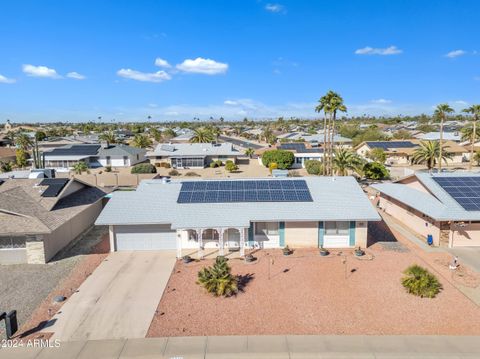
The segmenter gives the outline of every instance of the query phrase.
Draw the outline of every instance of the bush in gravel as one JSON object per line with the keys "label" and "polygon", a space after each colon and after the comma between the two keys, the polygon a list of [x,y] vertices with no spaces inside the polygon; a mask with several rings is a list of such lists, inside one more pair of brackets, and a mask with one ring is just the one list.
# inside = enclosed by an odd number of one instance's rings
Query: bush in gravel
{"label": "bush in gravel", "polygon": [[323,170],[323,165],[320,161],[316,160],[307,160],[305,163],[305,167],[308,174],[315,175],[321,175]]}
{"label": "bush in gravel", "polygon": [[402,285],[406,288],[407,292],[421,297],[433,298],[439,293],[442,288],[442,286],[438,279],[426,269],[417,265],[412,265],[405,270],[404,273],[406,276],[402,278]]}
{"label": "bush in gravel", "polygon": [[223,296],[228,297],[237,293],[239,278],[231,274],[231,269],[228,265],[227,260],[222,256],[218,256],[213,266],[204,268],[199,271],[197,283],[206,289],[207,291],[215,296]]}
{"label": "bush in gravel", "polygon": [[195,172],[191,171],[190,171],[186,173],[185,172],[185,176],[190,177],[200,177],[200,175]]}
{"label": "bush in gravel", "polygon": [[180,176],[179,170],[178,172],[176,169],[174,169],[168,172],[169,177],[170,176]]}
{"label": "bush in gravel", "polygon": [[153,165],[149,163],[140,163],[142,164],[138,164],[132,167],[131,172],[131,174],[142,174],[157,173],[156,167]]}

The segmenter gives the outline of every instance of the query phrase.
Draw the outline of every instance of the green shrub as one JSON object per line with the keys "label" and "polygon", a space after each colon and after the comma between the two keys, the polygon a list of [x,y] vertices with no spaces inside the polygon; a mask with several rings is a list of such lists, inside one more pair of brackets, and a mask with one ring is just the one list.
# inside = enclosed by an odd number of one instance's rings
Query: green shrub
{"label": "green shrub", "polygon": [[298,172],[300,171],[292,170],[288,172],[287,176],[290,177],[302,177],[300,173]]}
{"label": "green shrub", "polygon": [[138,164],[132,167],[131,172],[133,174],[144,174],[157,173],[156,167],[153,165],[149,163],[140,163],[142,164]]}
{"label": "green shrub", "polygon": [[323,171],[323,165],[320,161],[316,160],[307,160],[305,163],[305,167],[308,174],[315,175],[321,175]]}
{"label": "green shrub", "polygon": [[294,156],[293,152],[288,151],[284,150],[269,150],[265,151],[262,157],[262,162],[265,167],[269,167],[272,162],[276,163],[279,169],[288,169],[293,164],[294,160]]}
{"label": "green shrub", "polygon": [[190,171],[186,173],[185,172],[185,176],[192,177],[200,177],[200,175],[195,172],[191,171]]}
{"label": "green shrub", "polygon": [[220,160],[216,160],[215,162],[217,166],[217,167],[221,167],[223,164],[224,163]]}
{"label": "green shrub", "polygon": [[198,278],[197,283],[206,289],[207,291],[215,296],[223,296],[228,297],[237,293],[238,291],[238,277],[231,274],[231,270],[227,263],[226,259],[222,256],[218,256],[213,266],[211,267],[205,267],[198,272]]}
{"label": "green shrub", "polygon": [[105,168],[105,172],[111,172],[112,171],[112,167],[110,166],[106,166]]}
{"label": "green shrub", "polygon": [[442,286],[438,279],[426,269],[421,267],[417,265],[412,265],[405,270],[404,273],[406,276],[402,278],[402,285],[406,288],[407,292],[421,297],[433,298],[439,293],[442,288]]}
{"label": "green shrub", "polygon": [[366,163],[363,168],[363,170],[365,178],[369,179],[378,180],[385,179],[389,178],[389,172],[385,166],[381,163],[377,162],[369,162],[371,163]]}
{"label": "green shrub", "polygon": [[212,161],[209,166],[211,167],[209,168],[214,168],[218,167],[218,166],[215,161]]}
{"label": "green shrub", "polygon": [[227,161],[225,165],[225,169],[229,172],[233,172],[238,170],[238,166],[232,161]]}
{"label": "green shrub", "polygon": [[178,172],[176,169],[174,169],[168,172],[169,177],[170,176],[180,176],[179,170]]}

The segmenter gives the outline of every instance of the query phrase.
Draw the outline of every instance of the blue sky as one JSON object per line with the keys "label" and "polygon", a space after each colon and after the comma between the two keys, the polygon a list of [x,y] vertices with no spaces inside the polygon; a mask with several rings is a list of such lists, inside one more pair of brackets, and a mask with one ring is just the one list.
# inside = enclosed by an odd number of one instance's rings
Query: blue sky
{"label": "blue sky", "polygon": [[318,98],[331,88],[343,96],[351,115],[413,114],[430,113],[435,103],[448,102],[458,109],[480,101],[480,28],[478,21],[480,2],[472,0],[399,1],[261,1],[257,0],[217,1],[124,1],[120,0],[42,1],[2,0],[0,4],[0,123],[9,117],[13,122],[32,121],[89,121],[101,116],[106,121],[144,120],[150,115],[155,120],[189,120],[196,116],[202,119],[224,117],[228,119],[261,118],[284,116],[315,116],[313,109]]}

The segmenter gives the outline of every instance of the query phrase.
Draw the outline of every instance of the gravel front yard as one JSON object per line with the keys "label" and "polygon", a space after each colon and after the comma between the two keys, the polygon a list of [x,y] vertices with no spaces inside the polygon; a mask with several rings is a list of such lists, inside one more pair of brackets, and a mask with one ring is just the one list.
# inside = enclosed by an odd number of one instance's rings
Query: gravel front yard
{"label": "gravel front yard", "polygon": [[[105,227],[96,227],[90,231],[79,241],[75,245],[60,253],[49,264],[39,265],[24,264],[14,265],[0,265],[0,311],[4,311],[17,310],[18,321],[20,327],[34,327],[40,322],[30,317],[35,313],[37,308],[41,307],[46,298],[50,296],[55,290],[59,286],[64,283],[65,279],[69,277],[73,269],[78,269],[83,260],[100,241],[108,232]],[[0,324],[0,338],[4,337],[4,326]],[[50,305],[54,310],[54,306]]]}
{"label": "gravel front yard", "polygon": [[[400,282],[403,270],[412,264],[428,265],[415,252],[399,243],[393,247],[382,243],[376,243],[367,250],[373,260],[357,260],[349,250],[344,258],[336,252],[327,257],[320,257],[317,250],[297,250],[291,257],[284,257],[280,250],[267,250],[257,253],[258,261],[254,264],[246,264],[240,259],[231,259],[230,264],[234,274],[252,277],[243,292],[232,298],[214,298],[195,283],[198,270],[213,261],[196,262],[185,265],[178,261],[151,325],[148,336],[238,335],[273,334],[441,334],[459,335],[464,334],[480,335],[480,308],[466,297],[441,275],[435,272],[445,289],[434,299],[422,299],[406,293]],[[443,260],[449,261],[446,254]],[[346,257],[346,264],[341,263]]]}

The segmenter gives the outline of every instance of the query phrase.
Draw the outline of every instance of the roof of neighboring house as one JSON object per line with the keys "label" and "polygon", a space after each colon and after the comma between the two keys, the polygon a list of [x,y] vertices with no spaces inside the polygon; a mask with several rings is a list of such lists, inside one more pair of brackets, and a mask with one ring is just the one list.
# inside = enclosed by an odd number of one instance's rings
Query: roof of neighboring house
{"label": "roof of neighboring house", "polygon": [[464,177],[480,177],[480,173],[465,172],[445,173],[436,173],[432,174],[421,172],[416,172],[413,176],[426,188],[429,194],[401,183],[388,183],[371,185],[373,188],[423,213],[436,220],[443,221],[448,220],[465,221],[476,221],[480,220],[480,211],[467,211],[443,188],[436,182],[434,178]]}
{"label": "roof of neighboring house", "polygon": [[314,148],[310,147],[307,148],[305,144],[303,143],[285,143],[278,146],[277,147],[278,149],[294,151],[296,153],[323,153],[323,148],[319,147]]}
{"label": "roof of neighboring house", "polygon": [[[159,180],[142,181],[135,192],[115,192],[95,223],[99,225],[171,224],[173,229],[222,227],[249,227],[251,221],[302,221],[345,220],[378,221],[380,217],[356,181],[353,177],[306,177],[300,179],[305,181],[313,201],[297,202],[257,202],[213,203],[177,203],[182,185],[182,181],[163,183]],[[276,181],[292,181],[296,179],[270,179],[261,180]],[[239,180],[217,180],[217,182],[235,182]],[[242,181],[255,181],[254,178]]]}
{"label": "roof of neighboring house", "polygon": [[16,157],[16,152],[15,148],[1,147],[0,148],[0,159],[5,158]]}
{"label": "roof of neighboring house", "polygon": [[[419,147],[422,140],[416,139],[411,139],[407,140],[383,141],[369,141],[363,142],[356,147],[357,150],[366,144],[370,149],[379,148],[383,150],[387,153],[403,154],[410,155]],[[447,152],[454,153],[464,153],[468,151],[466,149],[455,142],[448,140],[444,140],[444,147]]]}
{"label": "roof of neighboring house", "polygon": [[55,157],[73,157],[77,158],[81,157],[86,158],[84,157],[96,156],[100,147],[100,144],[75,144],[71,145],[68,145],[56,148],[50,151],[45,151],[44,154],[46,158]]}
{"label": "roof of neighboring house", "polygon": [[[303,136],[303,139],[307,142],[314,142],[323,143],[324,139],[324,135],[322,130],[318,134],[312,135],[307,135]],[[352,139],[344,137],[340,135],[336,134],[335,136],[334,134],[334,142],[337,143],[351,143]]]}
{"label": "roof of neighboring house", "polygon": [[113,157],[118,156],[127,156],[132,155],[134,156],[138,154],[145,154],[147,151],[144,149],[130,146],[122,144],[113,144],[108,146],[108,148],[106,148],[100,147],[100,148],[97,155],[101,157],[109,156]]}
{"label": "roof of neighboring house", "polygon": [[[105,196],[106,192],[99,188],[93,187],[73,179],[69,180],[67,184],[59,194],[55,197],[43,197],[42,194],[48,187],[39,185],[43,179],[9,179],[0,186],[0,235],[5,234],[43,234],[50,233],[95,202]],[[82,184],[83,188],[64,197],[62,195],[67,187],[74,182],[78,182]]]}
{"label": "roof of neighboring house", "polygon": [[[439,140],[440,138],[440,132],[430,132],[423,134],[417,135],[417,138],[424,140]],[[461,134],[458,132],[444,132],[443,134],[443,138],[444,140],[457,141],[457,142],[461,140]]]}
{"label": "roof of neighboring house", "polygon": [[147,156],[177,157],[184,156],[237,156],[242,154],[234,148],[233,144],[226,142],[223,143],[216,144],[208,143],[191,143],[177,144],[179,143],[171,144],[158,144],[154,151],[147,153]]}

